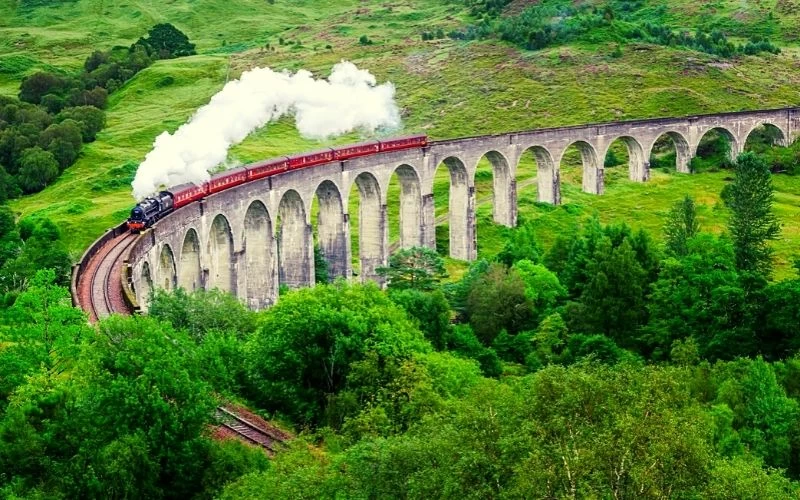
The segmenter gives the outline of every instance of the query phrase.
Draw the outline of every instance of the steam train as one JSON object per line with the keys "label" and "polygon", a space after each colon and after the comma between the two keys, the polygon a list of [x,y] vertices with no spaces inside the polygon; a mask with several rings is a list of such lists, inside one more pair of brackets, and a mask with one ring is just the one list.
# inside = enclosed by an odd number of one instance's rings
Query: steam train
{"label": "steam train", "polygon": [[328,148],[304,154],[276,158],[225,171],[215,175],[201,185],[191,183],[183,184],[161,192],[138,203],[132,210],[127,223],[128,230],[137,233],[149,227],[155,222],[166,215],[192,202],[247,182],[289,171],[335,161],[342,161],[378,153],[425,147],[428,143],[427,135],[415,135],[380,141],[373,141],[334,148]]}

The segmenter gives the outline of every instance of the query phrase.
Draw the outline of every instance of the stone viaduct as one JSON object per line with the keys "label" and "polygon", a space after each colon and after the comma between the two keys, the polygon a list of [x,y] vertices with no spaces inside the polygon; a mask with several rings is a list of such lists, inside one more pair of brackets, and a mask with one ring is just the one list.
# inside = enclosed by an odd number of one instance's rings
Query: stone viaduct
{"label": "stone viaduct", "polygon": [[[387,195],[389,183],[397,175],[401,191],[399,203],[400,246],[435,246],[435,227],[433,181],[437,168],[447,168],[450,176],[449,213],[450,255],[456,259],[473,260],[477,254],[474,175],[479,161],[486,156],[493,168],[493,216],[496,223],[514,227],[517,213],[516,170],[523,153],[532,151],[537,163],[538,201],[560,204],[559,166],[567,147],[576,146],[582,158],[582,189],[589,193],[604,193],[604,158],[613,141],[622,140],[629,153],[629,179],[638,182],[648,181],[650,152],[657,140],[667,135],[675,145],[677,171],[686,173],[702,137],[714,128],[728,138],[731,157],[741,152],[750,133],[762,124],[776,128],[779,144],[788,145],[800,131],[800,108],[785,109],[728,113],[678,118],[654,119],[543,129],[434,142],[426,148],[379,154],[297,170],[238,186],[182,208],[157,223],[136,242],[129,255],[133,288],[143,309],[151,288],[218,288],[233,293],[252,308],[263,308],[275,302],[281,283],[292,288],[314,284],[312,201],[318,199],[316,239],[333,276],[352,277],[351,230],[357,230],[361,280],[376,279],[376,268],[387,263],[389,253]],[[359,197],[358,228],[350,228],[350,193]]]}

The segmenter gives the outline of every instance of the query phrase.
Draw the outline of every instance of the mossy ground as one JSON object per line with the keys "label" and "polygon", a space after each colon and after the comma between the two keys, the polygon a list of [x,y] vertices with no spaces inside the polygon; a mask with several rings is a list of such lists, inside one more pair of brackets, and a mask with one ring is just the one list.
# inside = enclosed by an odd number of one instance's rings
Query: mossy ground
{"label": "mossy ground", "polygon": [[[781,36],[783,54],[723,60],[697,52],[640,44],[623,45],[621,57],[615,57],[616,42],[601,39],[529,53],[496,41],[463,42],[450,40],[421,41],[421,31],[442,27],[446,32],[469,21],[464,9],[442,0],[360,1],[323,2],[308,0],[268,3],[261,0],[197,0],[191,3],[142,0],[120,4],[94,0],[59,1],[58,8],[18,9],[14,0],[0,1],[0,93],[15,94],[21,77],[41,67],[76,71],[92,49],[131,44],[156,22],[173,22],[197,44],[199,56],[158,62],[140,73],[109,99],[108,124],[95,142],[85,147],[78,162],[44,192],[15,201],[12,206],[20,215],[45,214],[61,224],[76,257],[101,231],[123,219],[132,205],[129,182],[159,132],[175,130],[230,79],[255,65],[294,70],[305,67],[321,77],[339,60],[348,59],[396,85],[405,128],[397,133],[424,131],[435,139],[580,123],[787,106],[800,102],[799,54],[788,36]],[[721,231],[727,215],[718,200],[726,172],[687,176],[655,172],[649,184],[629,183],[624,166],[607,170],[607,195],[597,197],[580,193],[579,171],[566,161],[562,168],[564,206],[551,208],[537,204],[535,184],[519,191],[521,217],[539,224],[544,242],[596,212],[604,222],[620,221],[658,233],[668,206],[688,192],[700,202],[703,226]],[[300,138],[290,120],[282,120],[259,131],[231,150],[231,158],[245,162],[285,153],[317,148],[321,144]],[[790,272],[789,263],[800,229],[800,180],[776,176],[776,208],[784,224],[783,239],[775,243],[779,276]],[[491,205],[479,207],[479,250],[484,256],[499,250],[504,229],[491,225]],[[738,13],[736,19],[760,19],[761,10],[727,1],[714,2],[717,15]],[[681,1],[669,4],[675,22],[690,25],[699,5]],[[440,167],[436,184],[437,214],[447,207],[447,170]],[[483,173],[478,182],[478,197],[485,196],[492,177]],[[787,35],[794,14],[786,14],[774,28]],[[397,235],[396,210],[390,210],[392,236]],[[333,141],[341,143],[360,139],[356,133]],[[390,205],[396,208],[397,186],[390,191]],[[520,170],[521,177],[532,177],[535,167]],[[373,45],[360,45],[359,36],[367,34]]]}

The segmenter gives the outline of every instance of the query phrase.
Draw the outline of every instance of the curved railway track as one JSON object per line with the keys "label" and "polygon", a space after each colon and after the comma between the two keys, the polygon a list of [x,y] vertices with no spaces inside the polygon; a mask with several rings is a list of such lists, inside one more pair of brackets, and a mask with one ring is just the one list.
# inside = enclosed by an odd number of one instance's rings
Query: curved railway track
{"label": "curved railway track", "polygon": [[120,273],[122,264],[122,258],[128,248],[136,241],[137,235],[127,232],[117,236],[105,243],[91,259],[86,263],[78,284],[79,301],[84,310],[88,313],[90,321],[95,322],[114,313],[129,314],[130,312],[123,299],[123,293]]}

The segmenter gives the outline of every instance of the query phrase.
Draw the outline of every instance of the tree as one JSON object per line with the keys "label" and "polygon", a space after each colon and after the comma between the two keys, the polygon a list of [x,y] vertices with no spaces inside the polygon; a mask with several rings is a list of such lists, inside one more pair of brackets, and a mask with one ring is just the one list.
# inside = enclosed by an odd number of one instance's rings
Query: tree
{"label": "tree", "polygon": [[667,216],[667,221],[664,227],[665,245],[668,253],[678,256],[685,256],[688,252],[687,241],[695,236],[699,231],[699,225],[694,200],[687,194],[682,201],[678,202],[674,205]]}
{"label": "tree", "polygon": [[728,202],[731,212],[728,226],[733,240],[737,268],[742,271],[757,273],[768,277],[771,273],[772,267],[772,250],[767,243],[777,238],[781,228],[772,210],[773,188],[769,168],[763,160],[752,152],[746,152],[738,157],[735,167],[735,178],[729,189]]}
{"label": "tree", "polygon": [[20,92],[19,96],[20,100],[31,103],[36,104],[40,103],[43,96],[50,94],[60,95],[70,86],[68,81],[64,78],[49,72],[40,71],[24,78],[20,85]]}
{"label": "tree", "polygon": [[48,184],[58,176],[59,170],[59,166],[53,154],[38,147],[35,147],[25,150],[20,161],[19,182],[24,192],[28,193],[32,193],[40,191],[45,188]]}
{"label": "tree", "polygon": [[315,284],[323,284],[328,283],[332,280],[329,274],[329,267],[328,262],[325,258],[319,245],[314,245],[314,264]]}
{"label": "tree", "polygon": [[90,338],[91,332],[82,313],[71,305],[69,290],[57,284],[56,273],[51,269],[37,271],[26,291],[20,294],[11,308],[6,312],[3,323],[9,327],[6,334],[0,328],[0,345],[8,343],[0,352],[0,399],[5,400],[13,390],[24,382],[25,378],[39,372],[43,372],[50,376],[56,376],[68,370],[78,358],[82,342]]}
{"label": "tree", "polygon": [[231,294],[215,290],[206,291],[201,288],[190,293],[181,288],[169,292],[159,289],[152,291],[147,315],[170,323],[175,329],[186,331],[194,341],[201,342],[210,332],[220,332],[229,333],[243,339],[257,330],[258,325],[255,313],[247,308]]}
{"label": "tree", "polygon": [[195,54],[195,45],[191,43],[186,35],[170,23],[162,23],[156,25],[148,31],[148,38],[140,38],[132,47],[132,51],[136,45],[142,45],[149,49],[151,53],[162,59],[187,56]]}
{"label": "tree", "polygon": [[510,267],[516,262],[524,259],[538,264],[542,252],[535,235],[535,227],[531,224],[523,224],[518,227],[513,229],[506,241],[502,250],[497,257],[498,261]]}
{"label": "tree", "polygon": [[398,290],[408,289],[427,290],[434,290],[441,279],[446,276],[443,259],[434,250],[424,247],[414,247],[407,249],[401,249],[390,256],[388,267],[379,267],[376,271],[378,275],[387,279],[389,289]]}
{"label": "tree", "polygon": [[80,124],[73,119],[67,119],[59,123],[52,124],[40,134],[39,143],[42,148],[51,152],[58,162],[61,169],[62,170],[73,163],[82,145],[82,134]]}
{"label": "tree", "polygon": [[761,352],[768,359],[780,359],[791,355],[800,349],[800,302],[800,279],[786,280],[769,286],[765,291],[766,300],[761,311],[761,319],[757,322]]}
{"label": "tree", "polygon": [[568,323],[581,327],[571,328],[584,333],[602,333],[610,336],[623,346],[631,345],[637,328],[646,321],[645,294],[647,286],[646,275],[627,239],[614,249],[610,237],[605,237],[600,243],[587,268],[587,274],[591,277],[580,296],[580,303],[583,307],[577,316],[573,315]]}
{"label": "tree", "polygon": [[57,122],[62,122],[66,120],[74,120],[80,126],[82,137],[84,142],[91,142],[95,140],[97,134],[105,125],[105,114],[102,110],[92,106],[78,106],[66,108],[59,113],[56,118]]}
{"label": "tree", "polygon": [[410,317],[416,320],[420,329],[431,343],[437,350],[445,350],[448,341],[450,330],[450,321],[451,311],[448,303],[442,291],[425,292],[415,289],[391,290],[389,294],[390,299],[404,309]]}
{"label": "tree", "polygon": [[550,313],[562,299],[566,298],[567,292],[561,285],[556,275],[541,264],[535,264],[529,260],[519,260],[513,267],[519,274],[522,280],[525,284],[525,295],[531,303],[535,316],[539,320]]}
{"label": "tree", "polygon": [[696,339],[701,355],[707,359],[730,359],[736,356],[755,354],[757,346],[752,326],[754,318],[750,314],[746,293],[736,268],[732,245],[729,240],[701,233],[687,242],[688,254],[681,259],[671,258],[664,262],[659,279],[653,284],[650,299],[647,305],[651,320],[644,330],[643,341],[652,351],[653,358],[666,358],[674,341],[692,337]]}
{"label": "tree", "polygon": [[344,388],[353,363],[364,360],[369,352],[375,352],[379,360],[408,358],[413,352],[422,352],[430,349],[430,345],[407,317],[404,311],[390,301],[376,285],[352,285],[345,282],[289,292],[273,307],[264,313],[263,326],[247,343],[247,363],[249,376],[254,388],[253,397],[263,407],[284,412],[299,423],[320,424],[331,397]]}
{"label": "tree", "polygon": [[19,189],[17,186],[15,178],[8,173],[4,167],[0,164],[0,204],[5,203],[8,199],[15,198],[19,193]]}
{"label": "tree", "polygon": [[525,283],[514,268],[508,269],[504,265],[495,263],[490,266],[487,272],[474,282],[470,291],[467,302],[467,308],[469,321],[479,339],[487,346],[492,345],[495,338],[503,330],[512,335],[531,327],[533,319],[533,311],[531,302],[526,295]]}

